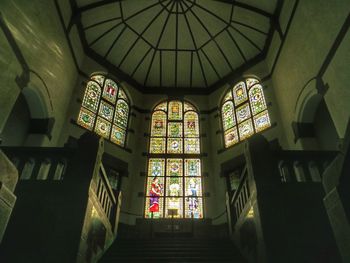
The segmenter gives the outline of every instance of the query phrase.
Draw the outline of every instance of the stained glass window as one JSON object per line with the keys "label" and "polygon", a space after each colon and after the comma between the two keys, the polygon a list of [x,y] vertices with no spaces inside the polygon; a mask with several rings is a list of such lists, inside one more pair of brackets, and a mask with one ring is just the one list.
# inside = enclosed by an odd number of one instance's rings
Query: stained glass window
{"label": "stained glass window", "polygon": [[258,79],[254,78],[248,78],[238,83],[226,93],[222,101],[221,112],[225,147],[227,148],[251,136],[257,132],[260,132],[271,126],[270,120],[265,99],[263,93],[263,89]]}
{"label": "stained glass window", "polygon": [[121,87],[113,80],[101,74],[93,74],[87,83],[80,111],[78,115],[77,124],[89,130],[94,132],[103,137],[120,146],[125,146],[126,133],[129,115],[129,101],[122,87]]}
{"label": "stained glass window", "polygon": [[203,218],[203,204],[200,149],[199,118],[197,110],[191,103],[174,100],[175,101],[163,102],[155,107],[152,114],[150,144],[149,150],[150,156],[148,163],[148,173],[146,183],[145,218]]}

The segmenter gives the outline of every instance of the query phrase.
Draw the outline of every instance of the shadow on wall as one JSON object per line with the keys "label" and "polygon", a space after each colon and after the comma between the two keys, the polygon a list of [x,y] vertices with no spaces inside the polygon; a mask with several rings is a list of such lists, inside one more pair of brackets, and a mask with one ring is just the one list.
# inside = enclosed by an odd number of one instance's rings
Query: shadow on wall
{"label": "shadow on wall", "polygon": [[295,114],[294,121],[292,125],[295,137],[295,143],[299,142],[303,150],[339,150],[339,137],[335,126],[324,97],[328,88],[323,84],[321,80],[313,78],[308,81],[300,93],[295,108]]}

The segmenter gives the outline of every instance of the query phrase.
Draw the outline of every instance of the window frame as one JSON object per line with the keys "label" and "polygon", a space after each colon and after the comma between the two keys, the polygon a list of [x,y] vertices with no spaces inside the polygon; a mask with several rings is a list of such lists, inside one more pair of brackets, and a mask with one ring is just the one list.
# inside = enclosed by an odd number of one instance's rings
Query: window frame
{"label": "window frame", "polygon": [[[76,119],[76,124],[80,127],[97,135],[108,141],[114,145],[123,149],[126,149],[127,145],[128,133],[130,121],[131,109],[130,99],[126,92],[124,87],[121,84],[108,74],[103,73],[99,72],[96,72],[91,74],[88,80],[83,83],[85,83],[82,101],[79,108],[78,115]],[[90,109],[83,105],[87,89],[90,82],[94,83],[99,87],[100,91],[96,112],[94,112]],[[119,124],[115,122],[118,101],[124,101],[128,108],[127,118],[126,123],[124,128]],[[105,84],[108,79],[114,82],[118,88],[116,96],[114,103],[104,98],[103,95]],[[82,109],[89,112],[90,114],[94,115],[94,120],[91,129],[89,129],[80,124],[80,116]],[[102,119],[110,124],[110,128],[108,138],[107,138],[100,134],[96,131],[96,127],[98,118]],[[125,132],[124,135],[123,145],[118,144],[111,139],[113,126],[115,126]],[[102,102],[107,104],[113,108],[113,112],[112,119],[108,120],[99,113]],[[101,76],[105,79],[103,79],[102,86],[97,80],[93,79],[94,76]],[[118,96],[121,89],[127,99]]]}
{"label": "window frame", "polygon": [[[220,102],[219,112],[221,121],[220,122],[222,133],[222,137],[223,141],[224,149],[229,149],[237,145],[258,133],[261,133],[272,127],[268,104],[266,101],[266,97],[263,89],[262,80],[255,76],[247,76],[238,79],[237,81],[227,89],[225,91]],[[265,105],[265,109],[255,114],[253,114],[249,92],[255,85],[260,85],[261,87],[263,97]],[[235,124],[230,128],[225,129],[224,124],[223,111],[223,107],[226,102],[231,101],[233,105],[233,112],[235,120]],[[236,105],[235,104],[235,100],[233,90],[240,82],[244,82],[247,96],[247,99],[243,101]],[[255,128],[254,117],[266,111],[269,121],[269,125],[263,129],[259,131]],[[240,138],[239,131],[239,125],[247,121],[250,120],[253,128],[253,133],[243,139]],[[226,146],[225,132],[236,127],[238,137],[238,141],[232,145]],[[249,117],[239,123],[237,119],[237,109],[248,103],[250,113]],[[259,82],[252,84],[248,90],[247,79],[254,79]],[[230,91],[232,98],[225,101],[226,96]]]}
{"label": "window frame", "polygon": [[[167,185],[167,178],[177,177],[182,179],[182,193],[175,197],[182,199],[182,215],[179,217],[173,217],[179,219],[188,219],[192,217],[186,217],[186,198],[191,198],[186,192],[186,178],[200,178],[200,190],[201,194],[195,197],[202,201],[198,203],[201,205],[201,217],[195,219],[201,219],[205,218],[204,203],[204,188],[203,183],[202,160],[202,148],[200,132],[201,128],[199,110],[189,101],[178,99],[170,99],[168,100],[164,100],[156,104],[153,108],[151,114],[149,130],[148,151],[146,179],[144,190],[144,210],[143,217],[146,219],[166,219],[172,217],[167,217],[166,206],[166,201],[174,196],[169,195]],[[162,214],[159,218],[147,217],[146,215],[151,212],[147,211],[147,202],[150,197],[148,191],[148,186],[149,178],[153,177],[149,172],[151,159],[160,159],[164,160],[164,174],[158,177],[163,178],[163,192],[159,199],[162,200],[163,207],[161,213]],[[165,136],[152,136],[152,129],[154,113],[160,111],[166,114],[166,127]],[[185,137],[185,114],[189,112],[193,112],[197,114],[198,136],[194,137]],[[169,176],[167,167],[169,159],[182,159],[182,172],[181,176]],[[168,115],[169,111],[169,104],[174,101],[182,103],[182,120],[171,120]],[[198,159],[200,167],[198,176],[186,176],[185,165],[185,161],[191,159]],[[168,153],[168,138],[182,138],[182,153]],[[185,138],[196,138],[199,142],[199,153],[185,153]],[[164,153],[151,153],[151,138],[164,138],[165,142]],[[181,137],[169,137],[169,123],[182,123],[182,130]],[[166,110],[155,109],[163,103],[167,104]],[[188,103],[193,109],[185,111],[185,103]]]}

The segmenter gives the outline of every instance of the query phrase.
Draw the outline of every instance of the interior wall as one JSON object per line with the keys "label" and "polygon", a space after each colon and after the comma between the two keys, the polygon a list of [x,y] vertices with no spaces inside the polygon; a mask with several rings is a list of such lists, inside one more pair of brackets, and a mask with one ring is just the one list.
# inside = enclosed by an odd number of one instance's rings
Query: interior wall
{"label": "interior wall", "polygon": [[55,122],[51,140],[48,139],[43,142],[42,146],[55,146],[59,137],[65,119],[69,101],[65,98],[70,98],[77,75],[77,69],[74,63],[79,63],[79,57],[76,62],[72,57],[66,37],[60,24],[60,18],[56,10],[55,1],[42,1],[38,0],[28,1],[14,1],[6,0],[0,2],[1,23],[0,32],[0,76],[1,80],[0,87],[0,103],[1,107],[0,116],[0,134],[2,130],[21,90],[29,85],[33,88],[38,89],[43,96],[47,107],[48,117],[54,118]]}
{"label": "interior wall", "polygon": [[[269,69],[272,73],[272,79],[280,112],[283,131],[286,135],[285,139],[282,143],[285,148],[297,149],[301,146],[295,143],[291,123],[298,112],[295,112],[297,102],[304,86],[314,77],[320,78],[328,89],[324,97],[340,138],[344,137],[346,125],[350,116],[350,91],[347,87],[350,79],[347,69],[350,61],[350,40],[348,31],[350,6],[348,2],[340,0],[332,1],[297,1],[291,0],[284,3],[286,7],[282,9],[280,21],[282,26],[283,35],[281,39],[282,47],[279,54],[274,59],[272,55],[268,59],[275,62],[268,63]],[[289,20],[289,16],[295,8],[294,16]]]}

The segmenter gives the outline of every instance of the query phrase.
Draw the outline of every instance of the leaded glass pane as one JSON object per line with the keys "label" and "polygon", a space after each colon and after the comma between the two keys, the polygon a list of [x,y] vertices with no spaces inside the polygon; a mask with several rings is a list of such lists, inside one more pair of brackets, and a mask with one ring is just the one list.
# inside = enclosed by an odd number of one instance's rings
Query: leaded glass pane
{"label": "leaded glass pane", "polygon": [[96,83],[97,81],[102,88],[103,84],[105,77],[102,75],[95,75],[90,77],[92,78],[91,79],[96,81]]}
{"label": "leaded glass pane", "polygon": [[124,146],[125,138],[125,130],[115,125],[112,126],[111,138],[110,138],[112,142],[118,145],[123,146]]}
{"label": "leaded glass pane", "polygon": [[147,196],[154,196],[163,197],[164,195],[164,177],[154,176],[151,176],[147,177],[147,188],[146,190]]}
{"label": "leaded glass pane", "polygon": [[164,176],[165,168],[165,159],[159,158],[151,158],[150,160],[149,158],[148,175],[149,176],[155,177]]}
{"label": "leaded glass pane", "polygon": [[167,177],[166,180],[166,196],[182,196],[183,194],[183,177]]}
{"label": "leaded glass pane", "polygon": [[182,176],[183,167],[183,163],[182,159],[167,159],[167,176]]}
{"label": "leaded glass pane", "polygon": [[111,127],[111,123],[107,121],[100,117],[97,117],[97,120],[95,128],[95,132],[99,135],[103,137],[108,139],[110,134]]}
{"label": "leaded glass pane", "polygon": [[257,133],[258,132],[259,132],[266,129],[267,128],[271,126],[269,117],[267,109],[266,111],[262,112],[255,116],[254,117],[254,125]]}
{"label": "leaded glass pane", "polygon": [[84,96],[82,104],[84,107],[94,112],[95,114],[97,111],[101,94],[101,90],[98,84],[92,81],[90,81],[87,83],[87,87]]}
{"label": "leaded glass pane", "polygon": [[128,100],[127,96],[122,88],[119,89],[118,98],[119,98],[123,99],[127,101],[128,101]]}
{"label": "leaded glass pane", "polygon": [[199,127],[198,118],[198,114],[192,111],[185,113],[184,118],[184,125],[185,125],[184,129],[184,133],[185,137],[198,137],[199,135]]}
{"label": "leaded glass pane", "polygon": [[113,118],[114,108],[113,106],[103,101],[101,101],[99,109],[99,115],[107,120],[111,122]]}
{"label": "leaded glass pane", "polygon": [[237,132],[237,127],[235,127],[230,129],[226,131],[225,131],[224,135],[225,145],[226,148],[231,146],[239,142],[238,131]]}
{"label": "leaded glass pane", "polygon": [[169,102],[169,109],[168,116],[169,120],[182,120],[182,102],[178,101],[173,101]]}
{"label": "leaded glass pane", "polygon": [[190,104],[186,102],[184,102],[184,112],[191,111],[196,111],[194,107]]}
{"label": "leaded glass pane", "polygon": [[240,140],[243,140],[249,137],[254,134],[254,130],[252,122],[252,120],[250,119],[246,121],[240,124],[239,124],[238,128],[239,130],[239,134]]}
{"label": "leaded glass pane", "polygon": [[256,79],[254,78],[250,78],[246,79],[246,81],[248,90],[254,85],[260,82]]}
{"label": "leaded glass pane", "polygon": [[116,83],[110,79],[106,79],[104,86],[102,97],[113,104],[115,103],[117,95],[118,89],[118,87]]}
{"label": "leaded glass pane", "polygon": [[198,197],[186,197],[185,200],[185,218],[203,218],[203,207],[202,198]]}
{"label": "leaded glass pane", "polygon": [[195,197],[202,196],[202,190],[201,181],[201,177],[186,177],[185,180],[185,194],[186,196]]}
{"label": "leaded glass pane", "polygon": [[153,113],[152,117],[151,136],[161,137],[165,137],[166,135],[166,113],[161,111],[157,111]]}
{"label": "leaded glass pane", "polygon": [[182,153],[182,138],[168,138],[167,145],[167,153]]}
{"label": "leaded glass pane", "polygon": [[233,99],[232,94],[232,93],[233,92],[229,91],[228,92],[225,96],[223,102],[225,102]]}
{"label": "leaded glass pane", "polygon": [[245,120],[251,117],[251,111],[250,113],[249,103],[247,103],[243,105],[236,109],[237,121],[239,123],[240,123]]}
{"label": "leaded glass pane", "polygon": [[228,101],[222,106],[222,110],[223,126],[224,130],[226,131],[226,130],[231,128],[236,124],[234,110],[233,102],[232,101]]}
{"label": "leaded glass pane", "polygon": [[164,198],[155,196],[151,196],[153,197],[148,197],[146,198],[145,211],[145,217],[148,218],[154,218],[154,219],[158,218],[162,218],[163,216],[164,202]]}
{"label": "leaded glass pane", "polygon": [[126,128],[127,126],[128,119],[129,107],[127,103],[123,100],[122,99],[118,99],[116,106],[116,110],[114,119],[114,123],[122,127]]}
{"label": "leaded glass pane", "polygon": [[167,102],[164,102],[160,104],[155,107],[154,111],[161,110],[167,112]]}
{"label": "leaded glass pane", "polygon": [[233,91],[233,93],[235,105],[236,106],[247,100],[247,93],[245,83],[242,81],[240,82],[234,86]]}
{"label": "leaded glass pane", "polygon": [[256,85],[249,90],[249,94],[250,102],[252,110],[253,115],[254,115],[266,109],[266,104],[263,92],[262,86],[259,84],[260,85]]}
{"label": "leaded glass pane", "polygon": [[182,122],[169,122],[168,125],[168,137],[183,137],[182,130]]}
{"label": "leaded glass pane", "polygon": [[151,138],[150,141],[150,153],[165,153],[165,138]]}
{"label": "leaded glass pane", "polygon": [[89,130],[92,130],[95,120],[95,114],[83,108],[81,108],[78,118],[78,119],[77,123],[83,127]]}
{"label": "leaded glass pane", "polygon": [[168,197],[167,199],[166,197],[165,208],[165,217],[170,218],[182,218],[183,216],[183,198],[172,197]]}
{"label": "leaded glass pane", "polygon": [[185,176],[201,176],[200,171],[200,159],[185,159]]}
{"label": "leaded glass pane", "polygon": [[199,154],[200,152],[199,138],[186,138],[184,139],[185,145],[184,150],[186,154]]}

